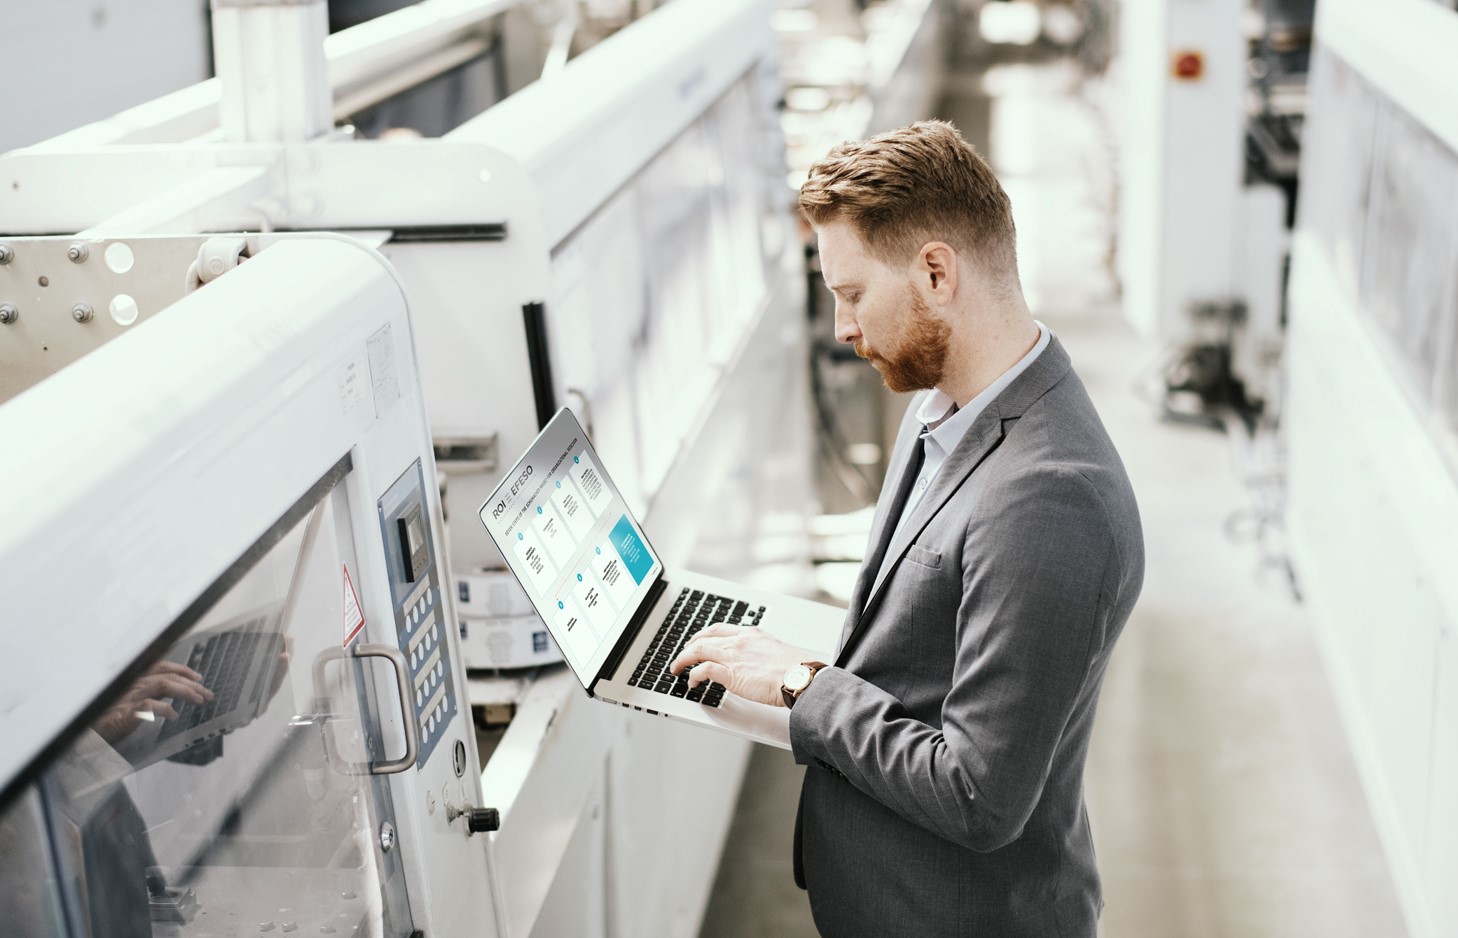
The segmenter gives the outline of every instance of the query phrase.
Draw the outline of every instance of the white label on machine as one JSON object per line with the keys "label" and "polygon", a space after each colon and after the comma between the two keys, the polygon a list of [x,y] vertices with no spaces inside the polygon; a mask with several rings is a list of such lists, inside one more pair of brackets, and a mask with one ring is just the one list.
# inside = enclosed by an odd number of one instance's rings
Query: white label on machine
{"label": "white label on machine", "polygon": [[365,386],[368,382],[365,363],[361,357],[347,361],[339,370],[337,380],[342,413],[348,417],[365,399]]}
{"label": "white label on machine", "polygon": [[367,342],[370,370],[375,408],[377,416],[385,413],[389,406],[400,398],[398,378],[396,370],[395,348],[390,324],[386,323],[369,338]]}
{"label": "white label on machine", "polygon": [[348,646],[360,632],[365,624],[365,620],[346,565],[343,568],[343,633],[342,646]]}

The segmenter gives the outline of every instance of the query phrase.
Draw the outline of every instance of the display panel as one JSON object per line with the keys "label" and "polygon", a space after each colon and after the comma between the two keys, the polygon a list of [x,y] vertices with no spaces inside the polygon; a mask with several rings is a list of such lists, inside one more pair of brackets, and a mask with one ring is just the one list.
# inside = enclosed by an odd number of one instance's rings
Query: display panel
{"label": "display panel", "polygon": [[416,766],[426,765],[458,710],[454,666],[446,633],[450,626],[446,619],[441,570],[431,548],[430,523],[422,465],[417,460],[390,488],[376,505],[386,554],[397,644],[406,660],[419,741]]}
{"label": "display panel", "polygon": [[622,497],[604,471],[583,429],[569,410],[560,411],[480,509],[480,517],[578,677],[589,686],[663,568]]}

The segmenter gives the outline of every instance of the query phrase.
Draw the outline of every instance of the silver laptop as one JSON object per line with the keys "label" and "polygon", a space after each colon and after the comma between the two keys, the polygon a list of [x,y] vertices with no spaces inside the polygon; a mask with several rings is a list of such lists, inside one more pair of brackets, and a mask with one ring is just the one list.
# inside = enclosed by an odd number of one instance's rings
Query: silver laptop
{"label": "silver laptop", "polygon": [[683,720],[789,749],[788,710],[747,701],[712,683],[688,690],[686,677],[675,678],[667,667],[690,638],[705,626],[722,621],[762,628],[828,662],[844,620],[844,610],[691,572],[666,568],[604,468],[575,415],[565,407],[557,413],[480,509],[481,520],[531,600],[569,665],[591,697],[653,715]]}

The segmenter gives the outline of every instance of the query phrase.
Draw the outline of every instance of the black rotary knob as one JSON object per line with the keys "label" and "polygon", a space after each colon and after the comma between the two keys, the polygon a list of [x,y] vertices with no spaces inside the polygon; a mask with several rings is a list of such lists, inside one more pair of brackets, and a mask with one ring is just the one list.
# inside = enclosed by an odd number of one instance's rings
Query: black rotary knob
{"label": "black rotary knob", "polygon": [[468,810],[466,818],[468,829],[471,833],[493,832],[500,828],[500,818],[498,809],[473,807]]}

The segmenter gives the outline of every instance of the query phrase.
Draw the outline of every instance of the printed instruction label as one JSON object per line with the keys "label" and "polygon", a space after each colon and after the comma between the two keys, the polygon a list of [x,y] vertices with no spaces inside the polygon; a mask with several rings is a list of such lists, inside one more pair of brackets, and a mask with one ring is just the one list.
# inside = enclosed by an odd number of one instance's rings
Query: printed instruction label
{"label": "printed instruction label", "polygon": [[342,646],[348,646],[360,632],[363,628],[365,621],[361,608],[346,565],[343,565],[343,633]]}

